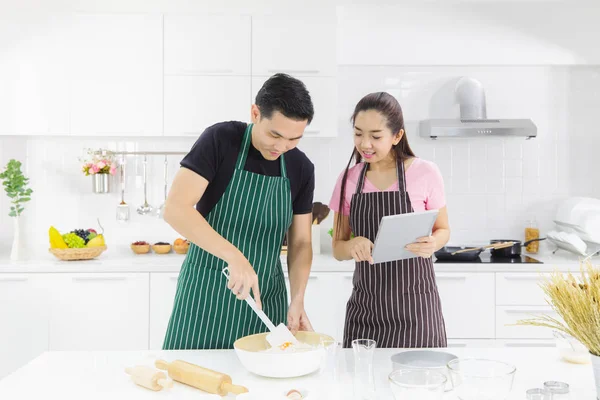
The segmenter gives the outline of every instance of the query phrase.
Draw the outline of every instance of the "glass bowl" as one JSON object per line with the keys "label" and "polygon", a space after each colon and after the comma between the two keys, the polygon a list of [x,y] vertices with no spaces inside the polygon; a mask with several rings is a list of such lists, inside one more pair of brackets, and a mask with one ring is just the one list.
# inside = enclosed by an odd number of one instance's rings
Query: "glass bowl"
{"label": "glass bowl", "polygon": [[452,360],[448,364],[451,379],[455,392],[459,399],[464,400],[501,400],[506,399],[512,388],[516,367],[510,364],[494,360],[470,358]]}
{"label": "glass bowl", "polygon": [[445,385],[447,381],[447,377],[442,373],[430,370],[401,369],[397,369],[389,375],[390,386],[395,400],[410,400],[414,399],[425,400],[439,400],[443,399]]}

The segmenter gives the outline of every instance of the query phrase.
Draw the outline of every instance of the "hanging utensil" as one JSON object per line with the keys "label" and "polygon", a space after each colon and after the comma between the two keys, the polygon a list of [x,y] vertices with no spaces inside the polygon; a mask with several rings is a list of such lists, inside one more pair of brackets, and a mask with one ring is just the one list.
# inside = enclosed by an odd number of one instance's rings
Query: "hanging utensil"
{"label": "hanging utensil", "polygon": [[120,166],[121,196],[121,203],[117,206],[116,217],[117,221],[121,222],[125,222],[129,220],[130,216],[130,209],[129,205],[125,203],[124,196],[125,188],[126,184],[125,181],[125,158],[123,155],[122,161]]}
{"label": "hanging utensil", "polygon": [[144,204],[138,207],[137,210],[138,214],[142,215],[146,215],[152,212],[153,208],[152,206],[148,204],[147,199],[147,155],[144,155],[143,168],[143,174],[144,196]]}
{"label": "hanging utensil", "polygon": [[159,218],[163,218],[164,210],[165,205],[167,197],[168,179],[168,162],[167,157],[165,154],[164,165],[164,199],[162,204],[156,209],[154,214]]}

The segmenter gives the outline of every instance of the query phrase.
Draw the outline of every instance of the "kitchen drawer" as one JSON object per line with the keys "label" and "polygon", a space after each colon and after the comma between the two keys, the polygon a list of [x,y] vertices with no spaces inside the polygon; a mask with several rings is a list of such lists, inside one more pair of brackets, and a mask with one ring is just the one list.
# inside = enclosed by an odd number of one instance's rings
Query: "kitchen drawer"
{"label": "kitchen drawer", "polygon": [[539,285],[545,276],[538,273],[496,273],[496,305],[503,306],[528,306],[532,305],[537,306],[547,305],[544,292]]}
{"label": "kitchen drawer", "polygon": [[447,337],[464,339],[475,338],[495,338],[494,328],[495,324],[494,317],[495,304],[494,293],[494,273],[436,273],[436,278],[442,305],[446,328]]}
{"label": "kitchen drawer", "polygon": [[543,327],[527,326],[507,326],[515,323],[519,320],[530,319],[546,314],[556,318],[558,315],[554,312],[550,306],[512,306],[506,307],[504,306],[496,308],[496,338],[501,339],[520,338],[524,339],[528,338],[535,339],[547,339],[552,338],[552,333],[551,329]]}

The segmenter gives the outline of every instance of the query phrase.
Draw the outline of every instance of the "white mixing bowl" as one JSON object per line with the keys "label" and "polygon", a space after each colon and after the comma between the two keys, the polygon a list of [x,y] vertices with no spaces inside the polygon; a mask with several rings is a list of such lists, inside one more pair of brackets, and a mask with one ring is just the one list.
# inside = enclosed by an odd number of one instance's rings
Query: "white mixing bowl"
{"label": "white mixing bowl", "polygon": [[270,346],[266,339],[267,333],[255,334],[238,339],[234,344],[235,351],[241,363],[248,371],[261,376],[273,378],[288,378],[304,376],[317,371],[320,367],[323,354],[323,349],[319,347],[322,342],[333,343],[333,338],[327,335],[311,332],[298,332],[296,337],[300,342],[308,344],[314,347],[314,349],[287,353],[273,353],[265,352]]}

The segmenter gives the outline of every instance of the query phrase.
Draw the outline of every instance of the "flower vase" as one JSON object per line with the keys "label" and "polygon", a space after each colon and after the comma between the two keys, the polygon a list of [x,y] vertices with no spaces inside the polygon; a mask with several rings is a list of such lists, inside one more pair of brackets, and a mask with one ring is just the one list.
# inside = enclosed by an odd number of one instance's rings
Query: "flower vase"
{"label": "flower vase", "polygon": [[17,261],[22,260],[24,255],[23,246],[21,235],[21,217],[13,217],[14,221],[14,229],[13,236],[14,234],[13,240],[10,258],[11,261]]}
{"label": "flower vase", "polygon": [[110,174],[102,174],[93,174],[92,176],[93,192],[97,194],[104,193],[110,193]]}
{"label": "flower vase", "polygon": [[593,372],[594,372],[595,383],[596,391],[596,399],[600,399],[600,357],[591,353],[590,352],[591,355]]}

